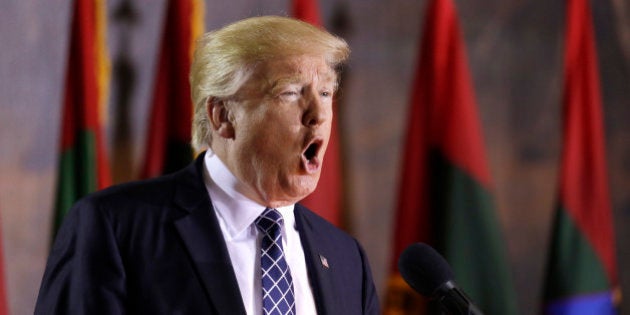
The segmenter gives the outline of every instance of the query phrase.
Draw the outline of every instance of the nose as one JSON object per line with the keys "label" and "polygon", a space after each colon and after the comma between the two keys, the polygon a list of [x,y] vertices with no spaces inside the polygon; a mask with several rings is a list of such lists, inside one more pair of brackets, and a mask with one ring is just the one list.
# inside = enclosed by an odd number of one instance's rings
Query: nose
{"label": "nose", "polygon": [[333,106],[329,102],[322,100],[318,93],[307,93],[310,94],[304,98],[306,105],[304,113],[303,112],[302,123],[306,126],[311,127],[315,127],[320,125],[326,120],[331,108],[326,108]]}

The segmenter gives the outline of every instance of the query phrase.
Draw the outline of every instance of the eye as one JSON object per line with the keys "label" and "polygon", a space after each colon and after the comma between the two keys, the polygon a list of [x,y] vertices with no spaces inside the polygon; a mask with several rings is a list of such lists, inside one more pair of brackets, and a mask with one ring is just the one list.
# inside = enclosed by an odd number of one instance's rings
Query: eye
{"label": "eye", "polygon": [[280,90],[280,92],[278,96],[282,101],[286,101],[288,102],[297,100],[300,96],[301,94],[301,90],[299,86],[295,85],[290,85]]}
{"label": "eye", "polygon": [[332,98],[333,94],[333,92],[329,90],[324,90],[320,92],[320,97],[324,99],[328,99]]}
{"label": "eye", "polygon": [[281,93],[281,96],[291,96],[298,95],[298,92],[296,91],[285,91]]}

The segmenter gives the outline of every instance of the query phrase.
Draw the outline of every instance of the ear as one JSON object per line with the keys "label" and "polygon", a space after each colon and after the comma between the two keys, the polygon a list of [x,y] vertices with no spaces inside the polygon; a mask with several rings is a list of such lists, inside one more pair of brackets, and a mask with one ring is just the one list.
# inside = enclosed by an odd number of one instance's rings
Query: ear
{"label": "ear", "polygon": [[226,101],[219,98],[214,97],[210,97],[207,101],[206,105],[211,126],[214,134],[221,136],[223,138],[234,138],[234,127],[230,118],[230,112],[226,105]]}

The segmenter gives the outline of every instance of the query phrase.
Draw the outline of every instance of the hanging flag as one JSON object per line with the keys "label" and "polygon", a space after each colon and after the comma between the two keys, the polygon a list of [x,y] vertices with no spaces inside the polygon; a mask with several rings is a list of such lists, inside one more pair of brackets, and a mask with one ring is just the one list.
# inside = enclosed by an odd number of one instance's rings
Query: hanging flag
{"label": "hanging flag", "polygon": [[86,0],[84,1],[74,1],[73,18],[71,29],[69,57],[67,67],[62,118],[60,158],[56,199],[54,233],[58,229],[65,215],[75,201],[86,194],[111,185],[111,175],[102,132],[103,119],[106,107],[110,74],[110,65],[107,53],[105,33],[106,29],[106,6],[103,0]]}
{"label": "hanging flag", "polygon": [[292,13],[294,17],[303,21],[307,22],[316,26],[321,26],[321,21],[318,3],[317,0],[293,0],[292,5]]}
{"label": "hanging flag", "polygon": [[397,272],[397,260],[403,250],[412,243],[423,242],[432,245],[446,258],[453,270],[456,282],[465,290],[480,309],[487,315],[503,315],[516,314],[516,302],[507,263],[504,257],[504,248],[491,193],[492,186],[490,174],[487,168],[481,131],[463,42],[455,9],[451,0],[433,0],[428,3],[423,37],[413,90],[402,169],[392,257],[392,275],[386,299],[386,314],[427,314],[425,300],[417,298],[403,282]]}
{"label": "hanging flag", "polygon": [[[343,226],[343,205],[342,192],[343,188],[342,175],[342,167],[340,143],[338,128],[338,111],[336,105],[332,104],[334,113],[332,122],[331,133],[324,159],[324,166],[321,171],[320,178],[316,190],[299,203],[313,210],[330,222],[337,226]],[[322,26],[317,0],[293,0],[292,12],[294,17],[317,26]]]}
{"label": "hanging flag", "polygon": [[621,296],[618,282],[611,208],[607,180],[602,107],[592,18],[588,0],[568,0],[567,5],[567,18],[565,56],[565,73],[563,115],[563,143],[558,204],[556,208],[545,288],[545,315],[591,315],[616,314],[616,308]]}
{"label": "hanging flag", "polygon": [[172,0],[167,3],[165,23],[156,73],[150,121],[148,125],[145,161],[142,167],[141,178],[149,178],[178,170],[186,166],[193,159],[193,152],[190,145],[193,110],[193,106],[190,94],[189,73],[195,40],[204,30],[204,9],[202,0]]}

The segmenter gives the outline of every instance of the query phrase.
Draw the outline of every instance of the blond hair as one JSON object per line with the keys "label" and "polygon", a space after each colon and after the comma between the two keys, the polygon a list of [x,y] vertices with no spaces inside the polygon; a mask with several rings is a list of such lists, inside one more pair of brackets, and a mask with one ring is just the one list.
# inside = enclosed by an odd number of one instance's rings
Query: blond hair
{"label": "blond hair", "polygon": [[212,133],[206,108],[206,102],[210,97],[227,98],[234,95],[250,76],[256,64],[268,60],[298,55],[312,55],[323,56],[328,64],[335,70],[348,58],[350,51],[346,42],[322,29],[292,18],[273,16],[247,18],[214,31],[204,34],[197,42],[190,73],[191,94],[194,105],[194,115],[192,127],[192,147],[199,152],[210,145]]}

